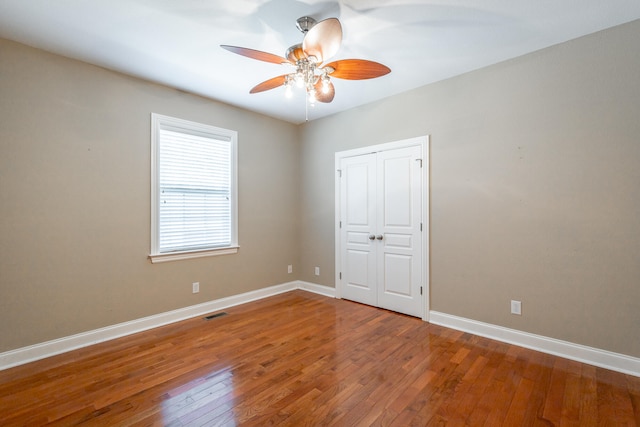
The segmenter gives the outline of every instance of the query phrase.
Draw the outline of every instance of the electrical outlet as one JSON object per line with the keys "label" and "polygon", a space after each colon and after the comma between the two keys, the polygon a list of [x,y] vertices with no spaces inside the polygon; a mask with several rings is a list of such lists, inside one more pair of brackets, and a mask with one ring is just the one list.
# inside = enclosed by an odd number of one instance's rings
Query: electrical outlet
{"label": "electrical outlet", "polygon": [[290,275],[293,271],[293,267],[292,265],[288,265],[288,272]]}
{"label": "electrical outlet", "polygon": [[320,269],[319,267],[315,267],[315,275],[318,276],[320,275]]}
{"label": "electrical outlet", "polygon": [[193,282],[192,285],[192,293],[198,293],[199,291],[199,282]]}
{"label": "electrical outlet", "polygon": [[511,300],[511,314],[520,315],[521,315],[521,301]]}

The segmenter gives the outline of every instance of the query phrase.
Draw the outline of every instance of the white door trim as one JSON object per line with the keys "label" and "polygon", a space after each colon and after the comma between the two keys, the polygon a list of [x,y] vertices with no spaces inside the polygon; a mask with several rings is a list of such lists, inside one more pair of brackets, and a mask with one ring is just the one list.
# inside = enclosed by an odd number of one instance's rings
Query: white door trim
{"label": "white door trim", "polygon": [[429,201],[430,197],[429,188],[429,168],[430,164],[429,155],[429,135],[386,143],[348,150],[335,153],[335,220],[334,224],[335,234],[335,280],[336,298],[341,298],[342,285],[341,270],[341,254],[340,223],[341,214],[340,209],[340,201],[341,193],[340,180],[341,174],[340,167],[342,159],[365,154],[408,147],[417,145],[421,147],[422,169],[422,221],[423,226],[422,241],[423,252],[422,250],[423,303],[422,320],[429,321],[430,293],[430,277],[429,262],[430,258],[429,243]]}

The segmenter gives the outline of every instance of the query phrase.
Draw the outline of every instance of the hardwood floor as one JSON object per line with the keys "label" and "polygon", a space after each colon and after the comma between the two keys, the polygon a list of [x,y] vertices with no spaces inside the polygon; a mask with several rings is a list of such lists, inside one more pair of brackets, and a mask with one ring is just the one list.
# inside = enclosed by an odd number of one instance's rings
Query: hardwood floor
{"label": "hardwood floor", "polygon": [[432,426],[542,426],[563,425],[596,426],[640,426],[640,378],[633,377],[433,325],[414,318],[342,300],[335,300],[299,290],[225,310],[229,314],[208,320],[198,318],[118,339],[0,372],[0,426],[78,425],[139,426],[153,425],[186,426],[243,425]]}

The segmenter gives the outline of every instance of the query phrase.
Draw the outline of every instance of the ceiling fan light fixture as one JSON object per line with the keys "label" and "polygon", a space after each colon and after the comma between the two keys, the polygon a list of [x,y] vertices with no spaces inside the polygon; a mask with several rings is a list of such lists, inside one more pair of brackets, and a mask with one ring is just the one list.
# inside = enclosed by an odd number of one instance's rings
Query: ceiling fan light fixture
{"label": "ceiling fan light fixture", "polygon": [[330,80],[329,76],[325,74],[322,78],[322,90],[323,94],[328,94],[330,89],[329,83],[330,85]]}
{"label": "ceiling fan light fixture", "polygon": [[227,45],[220,46],[231,52],[254,59],[277,64],[283,64],[295,67],[294,71],[284,75],[277,76],[260,83],[250,90],[251,94],[262,92],[284,85],[286,97],[291,97],[294,85],[305,91],[306,105],[313,106],[317,102],[328,103],[332,102],[335,96],[335,87],[331,81],[331,77],[350,80],[360,80],[380,77],[392,71],[387,67],[377,62],[360,59],[342,59],[325,64],[326,60],[336,54],[342,41],[342,28],[338,18],[329,18],[319,22],[307,16],[303,16],[297,20],[297,27],[304,35],[302,43],[296,44],[287,49],[284,57],[252,49]]}
{"label": "ceiling fan light fixture", "polygon": [[289,99],[292,98],[293,94],[293,88],[292,90],[293,83],[288,77],[287,75],[287,78],[284,85],[285,87],[285,97]]}

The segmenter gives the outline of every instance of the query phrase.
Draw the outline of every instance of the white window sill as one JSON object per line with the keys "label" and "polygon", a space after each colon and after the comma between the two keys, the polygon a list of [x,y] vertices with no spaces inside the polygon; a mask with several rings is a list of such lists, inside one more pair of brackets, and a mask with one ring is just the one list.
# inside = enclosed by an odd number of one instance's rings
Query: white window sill
{"label": "white window sill", "polygon": [[148,256],[152,263],[159,263],[180,260],[206,257],[233,254],[237,253],[239,248],[237,245],[233,247],[228,247],[217,249],[190,251],[170,253],[160,254],[152,254]]}

